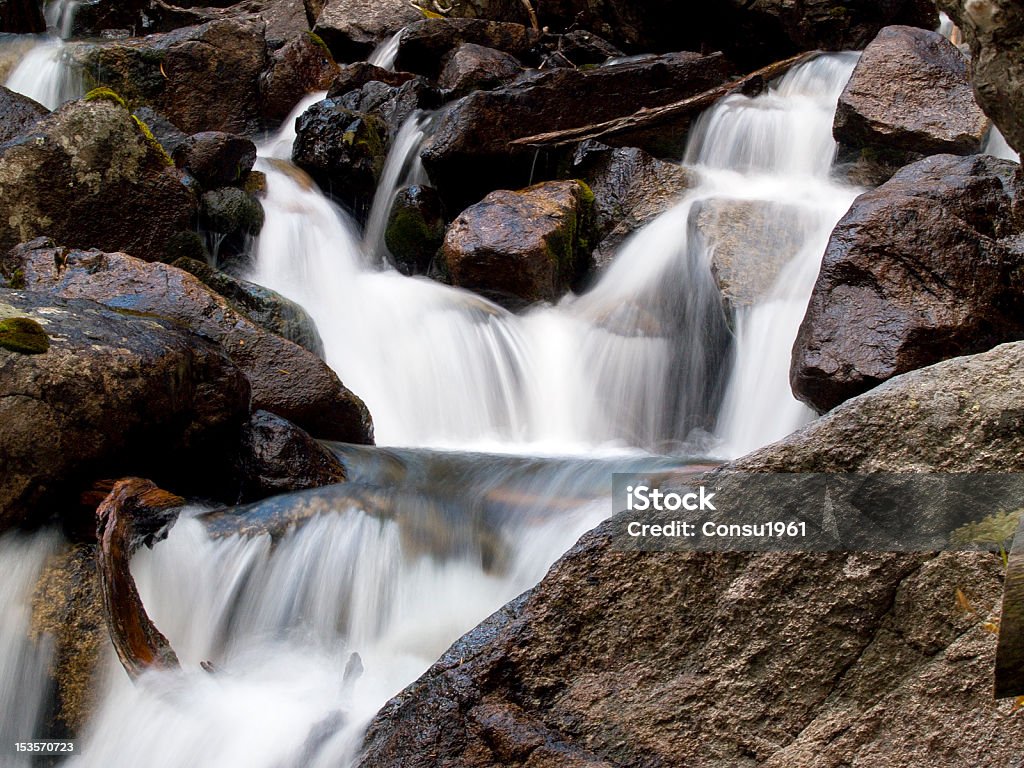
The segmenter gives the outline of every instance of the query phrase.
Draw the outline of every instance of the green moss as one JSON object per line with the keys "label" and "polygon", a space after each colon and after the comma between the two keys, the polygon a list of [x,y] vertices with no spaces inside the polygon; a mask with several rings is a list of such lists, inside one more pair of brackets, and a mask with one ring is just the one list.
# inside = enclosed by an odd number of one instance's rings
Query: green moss
{"label": "green moss", "polygon": [[12,272],[8,277],[9,287],[13,289],[22,289],[26,286],[24,272],[20,267]]}
{"label": "green moss", "polygon": [[28,317],[13,317],[0,321],[0,347],[16,352],[27,354],[38,354],[45,353],[49,348],[49,338],[40,324]]}
{"label": "green moss", "polygon": [[156,138],[145,122],[133,114],[132,118],[150,147],[159,155],[167,166],[174,166],[173,161],[164,148]]}
{"label": "green moss", "polygon": [[89,91],[83,98],[86,102],[97,101],[105,101],[113,103],[123,108],[128,108],[123,98],[110,88],[105,86],[100,86]]}
{"label": "green moss", "polygon": [[992,547],[1009,547],[1017,528],[1024,509],[995,513],[981,520],[965,524],[952,532],[950,539],[952,545],[967,546],[974,545]]}
{"label": "green moss", "polygon": [[320,36],[312,31],[307,31],[305,33],[312,42],[323,51],[324,54],[332,61],[334,61],[333,56],[329,48]]}

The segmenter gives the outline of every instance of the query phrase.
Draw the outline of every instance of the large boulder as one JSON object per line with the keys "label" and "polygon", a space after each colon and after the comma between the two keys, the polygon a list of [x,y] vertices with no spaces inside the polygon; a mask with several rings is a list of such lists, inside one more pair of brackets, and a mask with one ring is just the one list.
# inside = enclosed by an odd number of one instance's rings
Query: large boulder
{"label": "large boulder", "polygon": [[46,292],[65,298],[87,298],[116,308],[170,318],[219,343],[249,380],[252,390],[252,407],[269,411],[288,419],[316,437],[354,443],[373,443],[372,423],[364,403],[342,384],[334,372],[316,355],[260,327],[192,275],[167,264],[147,264],[126,254],[71,250],[36,241],[14,250],[6,258],[3,271],[7,274],[20,273],[21,282],[27,290]]}
{"label": "large boulder", "polygon": [[516,58],[504,52],[471,43],[463,43],[447,55],[444,60],[443,68],[438,78],[438,83],[452,98],[460,97],[473,90],[485,90],[507,84],[514,79],[522,70],[522,65]]}
{"label": "large boulder", "polygon": [[8,89],[0,85],[0,145],[5,143],[25,132],[38,122],[43,117],[49,114],[49,110],[31,99]]}
{"label": "large boulder", "polygon": [[[534,589],[513,601],[459,641],[420,679],[386,704],[369,727],[357,764],[364,768],[559,766],[786,766],[792,768],[850,765],[896,766],[934,764],[955,768],[1015,763],[1024,739],[1024,720],[1009,715],[1010,704],[991,698],[996,637],[982,626],[997,608],[1004,578],[1000,556],[987,552],[907,553],[864,552],[796,553],[627,552],[613,542],[622,522],[615,518],[584,537]],[[1024,344],[1013,344],[904,375],[834,411],[790,438],[727,467],[727,471],[809,472],[880,471],[1010,472],[1024,470]],[[957,593],[967,595],[973,610],[957,609]]]}
{"label": "large boulder", "polygon": [[1021,243],[1021,222],[1015,216],[1019,190],[1016,164],[984,155],[965,158],[941,154],[908,166],[882,186],[859,197],[833,231],[809,305],[794,346],[791,379],[795,395],[821,412],[898,374],[951,357],[985,350],[1002,342],[1024,338],[1024,247]]}
{"label": "large boulder", "polygon": [[[536,162],[537,152],[526,147],[510,146],[509,142],[535,134],[609,120],[646,107],[654,107],[695,95],[720,84],[726,77],[726,61],[718,54],[677,53],[588,70],[564,69],[528,74],[511,86],[490,91],[474,91],[443,113],[433,137],[421,154],[430,177],[452,209],[459,210],[495,189],[520,187],[532,180],[548,178],[559,170]],[[616,143],[644,147],[634,135],[616,136]]]}
{"label": "large boulder", "polygon": [[316,36],[306,32],[295,36],[279,49],[271,53],[269,67],[260,78],[261,116],[272,125],[283,121],[306,93],[327,90],[338,74],[338,67],[329,51]]}
{"label": "large boulder", "polygon": [[834,134],[838,142],[862,154],[881,155],[901,166],[905,160],[932,154],[971,154],[979,152],[988,129],[988,121],[974,100],[969,81],[967,61],[963,54],[944,37],[936,32],[903,26],[884,28],[865,50],[839,100],[834,123]]}
{"label": "large boulder", "polygon": [[176,166],[190,174],[206,189],[213,189],[220,186],[235,185],[241,186],[253,167],[257,152],[255,144],[250,140],[244,137],[217,131],[196,133],[177,145],[172,156]]}
{"label": "large boulder", "polygon": [[422,18],[421,13],[406,0],[328,0],[317,16],[314,32],[321,37],[339,61],[349,62],[365,59],[378,44],[407,25]]}
{"label": "large boulder", "polygon": [[540,40],[540,34],[520,24],[473,19],[423,20],[407,27],[400,36],[395,64],[397,69],[423,75],[431,79],[438,79],[450,54],[464,44],[472,44],[500,51],[522,60]]}
{"label": "large boulder", "polygon": [[471,290],[512,308],[517,308],[539,301],[556,302],[585,271],[589,260],[589,244],[593,195],[585,184],[574,180],[542,183],[517,192],[500,190],[492,193],[460,214],[449,227],[440,254],[441,268],[453,284]]}
{"label": "large boulder", "polygon": [[1018,153],[1024,152],[1024,70],[1021,63],[1024,59],[1024,8],[1013,0],[937,0],[937,6],[951,16],[961,30],[972,54],[971,79],[977,101]]}
{"label": "large boulder", "polygon": [[259,17],[242,17],[217,20],[167,33],[108,42],[80,43],[72,47],[72,55],[92,87],[107,86],[120,95],[132,108],[147,105],[156,109],[182,130],[190,134],[213,130],[247,134],[260,129],[260,76],[266,68],[267,58],[264,23]]}
{"label": "large boulder", "polygon": [[43,521],[50,515],[74,508],[77,495],[99,479],[136,474],[159,478],[162,484],[179,492],[226,495],[239,433],[248,410],[250,390],[244,375],[217,345],[190,333],[173,321],[104,306],[88,301],[6,289],[0,292],[0,318],[26,318],[39,324],[48,338],[45,351],[30,355],[0,343],[0,478],[0,531],[17,524]]}
{"label": "large boulder", "polygon": [[192,193],[185,187],[166,153],[124,107],[103,98],[70,103],[34,125],[31,131],[0,147],[0,252],[42,234],[75,247],[128,251],[146,260],[162,260],[177,237],[190,230],[197,203]]}

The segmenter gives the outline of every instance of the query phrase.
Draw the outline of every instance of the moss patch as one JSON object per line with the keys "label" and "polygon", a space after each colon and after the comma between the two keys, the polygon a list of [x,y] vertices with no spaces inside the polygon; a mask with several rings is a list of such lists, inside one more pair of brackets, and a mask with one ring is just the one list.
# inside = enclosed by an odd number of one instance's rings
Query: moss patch
{"label": "moss patch", "polygon": [[324,54],[328,57],[330,61],[334,61],[333,56],[329,48],[320,36],[311,31],[306,31],[306,34],[313,44],[320,48]]}
{"label": "moss patch", "polygon": [[40,324],[28,317],[15,317],[0,320],[0,347],[16,352],[27,354],[39,354],[44,353],[50,348],[49,338]]}
{"label": "moss patch", "polygon": [[109,87],[104,86],[100,86],[89,91],[82,99],[87,102],[98,101],[105,101],[113,103],[123,108],[127,108],[124,99]]}
{"label": "moss patch", "polygon": [[133,114],[131,117],[139,129],[146,141],[150,146],[161,158],[166,166],[174,166],[173,160],[156,138],[145,122]]}

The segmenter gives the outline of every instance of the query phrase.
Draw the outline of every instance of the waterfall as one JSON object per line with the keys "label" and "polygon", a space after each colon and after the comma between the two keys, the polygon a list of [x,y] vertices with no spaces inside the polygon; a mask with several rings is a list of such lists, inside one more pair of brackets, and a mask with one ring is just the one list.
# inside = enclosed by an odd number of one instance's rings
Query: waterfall
{"label": "waterfall", "polygon": [[394,71],[394,66],[398,51],[401,35],[404,30],[400,30],[377,46],[367,59],[368,63],[379,67],[386,70]]}
{"label": "waterfall", "polygon": [[85,91],[80,71],[70,61],[65,43],[60,38],[44,38],[26,54],[8,77],[4,85],[9,89],[33,99],[49,109],[55,109],[67,101],[81,97]]}

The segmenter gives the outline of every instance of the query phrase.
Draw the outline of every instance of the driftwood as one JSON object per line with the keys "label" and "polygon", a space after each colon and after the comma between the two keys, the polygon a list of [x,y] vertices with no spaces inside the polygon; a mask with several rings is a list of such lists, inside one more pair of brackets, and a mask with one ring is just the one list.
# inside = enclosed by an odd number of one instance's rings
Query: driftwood
{"label": "driftwood", "polygon": [[1024,696],[1024,517],[1022,517],[1016,533],[1009,557],[1005,581],[997,648],[995,678],[995,698]]}
{"label": "driftwood", "polygon": [[125,478],[115,483],[109,493],[96,510],[98,547],[97,560],[105,616],[113,646],[128,675],[133,680],[149,669],[175,669],[180,666],[177,657],[167,640],[148,617],[130,571],[131,556],[141,545],[160,537],[169,520],[168,511],[183,506],[184,500],[159,488],[150,481],[138,478]]}
{"label": "driftwood", "polygon": [[590,140],[597,140],[629,131],[652,128],[663,122],[705,110],[720,99],[734,92],[742,91],[756,82],[770,80],[780,76],[792,68],[819,55],[819,51],[808,52],[771,64],[745,76],[686,99],[657,107],[643,108],[630,115],[598,123],[534,135],[513,140],[509,146],[536,148],[560,146]]}

